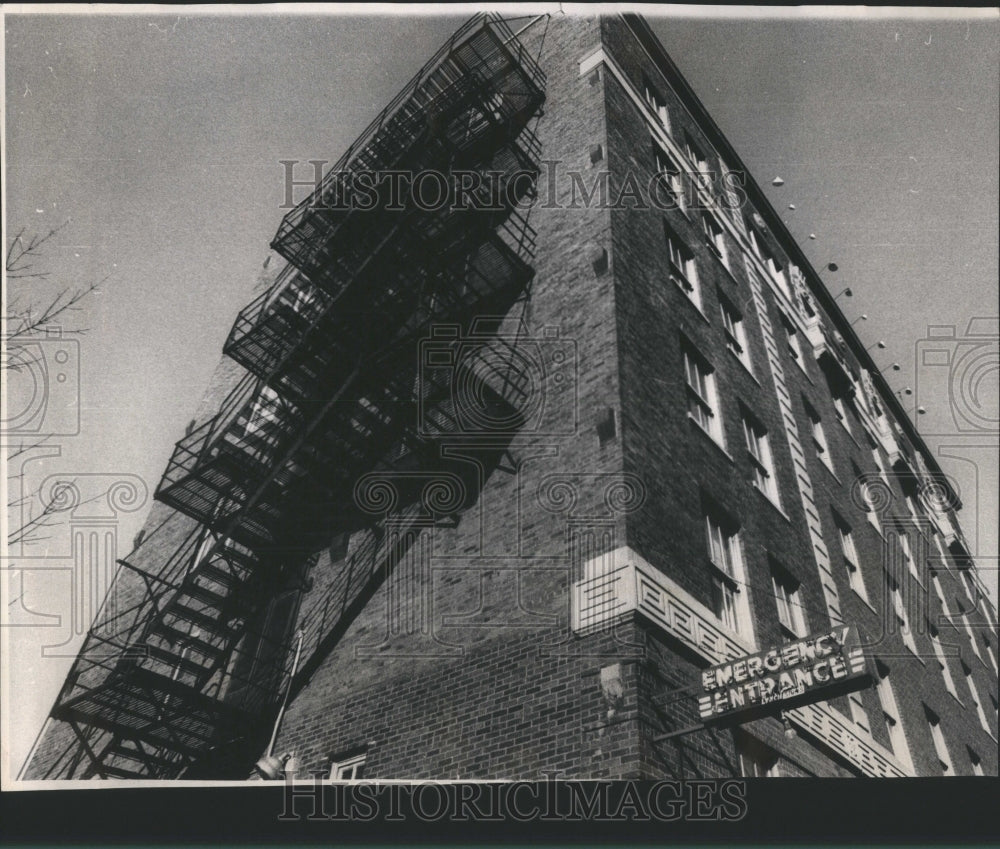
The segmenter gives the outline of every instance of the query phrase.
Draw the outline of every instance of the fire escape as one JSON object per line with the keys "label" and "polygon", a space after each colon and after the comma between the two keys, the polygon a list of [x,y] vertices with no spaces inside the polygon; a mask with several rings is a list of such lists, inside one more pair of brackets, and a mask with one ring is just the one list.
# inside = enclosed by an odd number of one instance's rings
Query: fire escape
{"label": "fire escape", "polygon": [[[49,777],[176,778],[211,753],[246,739],[272,718],[288,678],[287,659],[298,599],[314,555],[336,533],[370,532],[372,519],[355,504],[354,485],[371,472],[447,470],[440,443],[463,439],[463,406],[472,404],[511,439],[527,402],[528,382],[500,336],[483,339],[472,350],[462,341],[481,315],[504,315],[523,295],[532,277],[533,235],[521,207],[534,193],[541,151],[528,123],[539,115],[544,98],[544,75],[503,21],[481,13],[462,26],[354,143],[307,200],[285,216],[271,245],[289,264],[272,286],[238,314],[223,351],[248,372],[217,413],[178,441],[155,498],[197,522],[197,529],[156,569],[121,561],[120,589],[109,593],[51,714],[72,727],[78,743],[52,766]],[[416,181],[396,186],[380,184],[359,204],[357,175],[388,172],[437,173],[449,202],[423,203]],[[421,369],[421,343],[442,322],[459,328],[454,369]],[[400,536],[375,534],[358,549],[373,563],[392,560],[406,543]]]}

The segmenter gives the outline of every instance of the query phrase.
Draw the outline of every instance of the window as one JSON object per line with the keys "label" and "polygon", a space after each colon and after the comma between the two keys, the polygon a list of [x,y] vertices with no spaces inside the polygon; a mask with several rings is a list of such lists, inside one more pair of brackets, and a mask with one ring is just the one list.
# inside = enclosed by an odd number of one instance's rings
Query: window
{"label": "window", "polygon": [[848,702],[853,722],[860,728],[870,734],[870,727],[867,714],[864,708],[863,700],[860,692],[855,692],[848,695]]}
{"label": "window", "polygon": [[742,421],[745,438],[753,469],[755,485],[770,499],[777,504],[779,499],[774,470],[773,459],[770,449],[767,430],[744,409],[742,417]]}
{"label": "window", "polygon": [[851,464],[855,482],[858,487],[866,512],[866,517],[868,521],[877,532],[882,533],[881,523],[876,508],[879,504],[879,485],[867,478],[853,460]]}
{"label": "window", "polygon": [[688,158],[697,171],[704,173],[708,172],[709,168],[708,160],[703,152],[690,136],[685,135],[685,147]]}
{"label": "window", "polygon": [[982,661],[982,657],[969,619],[969,612],[965,612],[961,617],[962,624],[970,642],[973,653]]}
{"label": "window", "polygon": [[952,615],[941,585],[939,576],[936,571],[931,571],[930,576],[931,582],[940,603],[944,616],[950,619]]}
{"label": "window", "polygon": [[669,208],[675,207],[683,211],[686,207],[681,171],[667,151],[655,140],[655,139],[652,141],[656,176],[656,191],[659,192],[659,186],[664,187],[673,202],[665,205]]}
{"label": "window", "polygon": [[980,695],[973,678],[971,669],[962,661],[962,668],[981,727],[992,736],[992,732],[985,713]]}
{"label": "window", "polygon": [[664,229],[670,267],[669,274],[671,281],[678,285],[700,310],[701,301],[695,264],[693,256],[688,248],[664,221]]}
{"label": "window", "polygon": [[887,470],[879,448],[876,444],[872,443],[871,446],[873,458],[876,465],[879,471],[879,475],[885,480],[888,486],[888,479]]}
{"label": "window", "polygon": [[819,415],[809,402],[803,399],[805,410],[810,422],[812,436],[814,447],[819,458],[832,472],[833,467],[822,421]]}
{"label": "window", "polygon": [[776,601],[779,621],[781,625],[783,634],[787,637],[793,638],[806,636],[808,632],[807,622],[800,594],[800,583],[796,580],[777,564],[772,561],[771,568],[772,584]]}
{"label": "window", "polygon": [[659,120],[660,124],[669,135],[670,130],[669,117],[666,101],[652,85],[647,78],[644,77],[644,98],[647,104]]}
{"label": "window", "polygon": [[362,776],[364,767],[366,760],[366,753],[363,752],[352,756],[332,759],[329,780],[342,781],[359,780]]}
{"label": "window", "polygon": [[875,661],[877,674],[876,689],[881,706],[885,725],[890,742],[890,747],[895,756],[908,768],[911,773],[914,771],[909,749],[901,721],[901,715],[889,677],[889,668],[879,661]]}
{"label": "window", "polygon": [[789,353],[798,365],[805,371],[804,359],[802,349],[797,330],[792,322],[788,317],[781,313],[781,321],[784,327],[787,337],[787,342]]}
{"label": "window", "polygon": [[737,526],[727,517],[713,508],[706,508],[705,513],[709,558],[712,565],[713,601],[714,612],[721,622],[731,630],[746,634],[750,633],[749,609],[746,597],[742,555]]}
{"label": "window", "polygon": [[980,757],[978,755],[975,751],[968,747],[966,747],[969,755],[971,770],[974,776],[983,776],[984,773]]}
{"label": "window", "polygon": [[939,717],[924,704],[924,710],[934,745],[943,773],[946,775],[954,774],[954,770],[944,738],[940,723]]}
{"label": "window", "polygon": [[740,771],[742,777],[760,778],[765,777],[770,778],[779,776],[778,763],[778,754],[760,741],[741,731],[734,734]]}
{"label": "window", "polygon": [[727,349],[735,355],[748,370],[752,371],[743,318],[735,308],[720,294],[719,298]]}
{"label": "window", "polygon": [[982,637],[982,643],[988,654],[991,663],[994,669],[995,674],[999,673],[998,666],[997,657],[987,636],[984,634]]}
{"label": "window", "polygon": [[851,529],[843,519],[834,513],[834,521],[838,531],[846,569],[848,574],[849,584],[853,591],[868,603],[869,599],[859,565],[859,561]]}
{"label": "window", "polygon": [[723,263],[728,270],[729,267],[728,251],[726,247],[724,233],[722,227],[710,213],[703,213],[701,217],[702,225],[706,238],[706,243],[711,250]]}
{"label": "window", "polygon": [[771,277],[786,296],[791,297],[787,278],[782,267],[768,247],[762,236],[752,227],[748,227],[748,232],[752,248],[757,257],[762,261]]}
{"label": "window", "polygon": [[834,407],[838,420],[843,427],[850,433],[852,432],[847,409],[847,405],[843,398],[835,394],[832,397]]}
{"label": "window", "polygon": [[975,604],[978,598],[978,594],[974,578],[971,569],[967,567],[960,567],[960,572],[969,599]]}
{"label": "window", "polygon": [[685,347],[683,354],[684,360],[689,416],[717,442],[723,445],[723,435],[715,380],[714,371],[703,358],[691,348]]}
{"label": "window", "polygon": [[939,633],[933,625],[929,625],[929,635],[936,659],[941,668],[942,675],[947,691],[957,699],[958,697],[954,681],[949,668],[940,640]]}
{"label": "window", "polygon": [[901,591],[899,585],[891,575],[886,574],[886,584],[892,598],[894,617],[905,646],[916,656],[917,651],[910,627]]}
{"label": "window", "polygon": [[909,572],[916,580],[922,584],[919,573],[913,554],[909,536],[906,532],[900,531],[897,535],[899,545],[900,555]]}

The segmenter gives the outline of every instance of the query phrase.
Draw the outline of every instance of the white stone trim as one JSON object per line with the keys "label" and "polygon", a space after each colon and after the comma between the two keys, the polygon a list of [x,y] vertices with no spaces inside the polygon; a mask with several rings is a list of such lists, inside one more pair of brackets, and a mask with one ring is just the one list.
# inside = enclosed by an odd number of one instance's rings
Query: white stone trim
{"label": "white stone trim", "polygon": [[[629,547],[623,546],[584,563],[584,577],[572,586],[571,623],[574,632],[585,634],[606,627],[623,615],[632,612],[638,613],[689,648],[711,666],[754,653],[758,648],[740,635],[723,626],[711,611]],[[785,713],[791,721],[817,738],[856,766],[866,775],[877,777],[903,777],[911,775],[888,750],[825,702],[798,707]]]}

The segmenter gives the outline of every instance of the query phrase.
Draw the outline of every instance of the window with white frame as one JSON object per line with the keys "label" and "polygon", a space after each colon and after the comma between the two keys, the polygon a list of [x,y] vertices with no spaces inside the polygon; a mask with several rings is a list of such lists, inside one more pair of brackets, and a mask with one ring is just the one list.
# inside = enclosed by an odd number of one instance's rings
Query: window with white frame
{"label": "window with white frame", "polygon": [[878,484],[865,476],[855,462],[851,461],[852,470],[856,484],[859,488],[860,494],[865,508],[867,520],[877,532],[882,533],[882,528],[876,507],[879,503],[879,497]]}
{"label": "window with white frame", "polygon": [[971,612],[967,611],[961,615],[961,622],[969,640],[974,654],[981,660],[983,659],[969,619],[970,613]]}
{"label": "window with white frame", "polygon": [[729,269],[729,261],[723,228],[711,213],[706,212],[701,215],[702,228],[705,234],[707,244],[710,249],[723,263]]}
{"label": "window with white frame", "polygon": [[817,455],[824,464],[833,472],[833,467],[828,444],[820,415],[810,403],[803,398],[804,409],[810,422],[811,433],[813,442]]}
{"label": "window with white frame", "polygon": [[945,775],[950,775],[954,774],[954,769],[944,737],[939,717],[931,709],[924,705],[924,711],[933,742],[942,770]]}
{"label": "window with white frame", "polygon": [[983,646],[985,649],[996,674],[1000,673],[1000,669],[998,669],[998,663],[996,654],[987,636],[983,633],[982,638]]}
{"label": "window with white frame", "polygon": [[776,504],[780,504],[772,453],[769,444],[768,431],[745,408],[741,415],[744,435],[754,474],[754,484],[770,499]]}
{"label": "window with white frame", "polygon": [[928,631],[935,657],[941,669],[941,672],[947,691],[957,699],[958,696],[955,685],[940,639],[939,632],[934,626],[929,624]]}
{"label": "window with white frame", "polygon": [[930,571],[930,579],[936,595],[941,605],[942,612],[946,618],[950,619],[952,615],[942,587],[939,575],[935,570]]}
{"label": "window with white frame", "polygon": [[708,172],[709,168],[709,163],[707,158],[699,146],[689,135],[685,134],[685,151],[691,163],[697,171],[704,173]]}
{"label": "window with white frame", "polygon": [[668,108],[665,100],[648,79],[644,77],[644,98],[647,104],[656,116],[663,129],[669,134],[670,132],[670,126]]}
{"label": "window with white frame", "polygon": [[897,536],[899,545],[900,555],[909,572],[917,581],[923,583],[920,579],[919,571],[914,558],[909,535],[906,531],[898,531]]}
{"label": "window with white frame", "polygon": [[772,585],[776,602],[778,617],[784,636],[789,638],[804,637],[808,632],[807,620],[802,602],[800,583],[794,578],[782,567],[772,560],[771,565],[771,573]]}
{"label": "window with white frame", "polygon": [[833,404],[838,420],[849,434],[852,430],[848,414],[847,404],[840,395],[834,394],[832,396]]}
{"label": "window with white frame", "polygon": [[673,203],[664,204],[669,208],[675,207],[683,211],[687,207],[681,170],[670,155],[659,142],[654,139],[652,140],[655,171],[655,183],[656,199],[663,203],[659,193],[661,185],[666,191]]}
{"label": "window with white frame", "polygon": [[780,316],[782,324],[786,334],[788,351],[796,363],[805,371],[805,365],[803,352],[798,332],[792,321],[782,312]]}
{"label": "window with white frame", "polygon": [[893,613],[896,620],[896,624],[905,645],[914,655],[918,654],[910,626],[900,586],[891,575],[886,574],[886,582],[887,588],[891,595],[893,607]]}
{"label": "window with white frame", "polygon": [[971,568],[967,566],[960,566],[959,569],[965,588],[968,598],[975,604],[978,599],[978,593],[974,577],[973,577]]}
{"label": "window with white frame", "polygon": [[779,758],[778,753],[758,740],[743,732],[736,732],[734,735],[741,776],[755,778],[765,778],[780,777],[778,762]]}
{"label": "window with white frame", "polygon": [[971,771],[976,776],[983,776],[984,772],[981,760],[978,754],[967,745],[967,750],[969,755]]}
{"label": "window with white frame", "polygon": [[736,356],[749,371],[753,371],[749,353],[743,318],[733,305],[720,293],[719,301],[727,349]]}
{"label": "window with white frame", "polygon": [[724,444],[723,433],[718,396],[715,379],[714,370],[701,355],[689,345],[685,344],[683,352],[689,415],[700,427],[720,445]]}
{"label": "window with white frame", "polygon": [[902,723],[901,714],[890,680],[890,669],[880,661],[876,661],[877,678],[876,683],[876,689],[882,709],[884,723],[890,742],[891,751],[910,772],[914,772],[911,755]]}
{"label": "window with white frame", "polygon": [[978,689],[973,678],[972,670],[963,661],[961,664],[968,688],[981,726],[986,732],[992,736],[992,730],[988,722],[987,718]]}
{"label": "window with white frame", "polygon": [[750,636],[751,630],[742,553],[737,525],[730,518],[714,507],[705,507],[705,518],[709,558],[712,568],[712,599],[714,612],[721,622],[732,631]]}
{"label": "window with white frame", "polygon": [[333,781],[346,781],[357,780],[363,777],[364,766],[366,761],[367,753],[363,752],[349,756],[332,759],[330,772],[328,778]]}
{"label": "window with white frame", "polygon": [[701,310],[701,296],[697,274],[697,269],[693,255],[687,246],[664,220],[664,233],[669,262],[669,277],[691,300]]}
{"label": "window with white frame", "polygon": [[851,528],[840,516],[834,513],[834,522],[837,528],[850,586],[854,592],[868,603],[869,599],[860,566],[857,552]]}
{"label": "window with white frame", "polygon": [[865,710],[863,700],[860,692],[853,692],[848,695],[848,702],[853,723],[866,732],[870,734],[870,726],[867,713]]}
{"label": "window with white frame", "polygon": [[748,225],[748,233],[753,251],[766,267],[769,274],[786,296],[791,297],[788,281],[784,270],[770,249],[762,236],[756,232],[754,227]]}
{"label": "window with white frame", "polygon": [[873,441],[871,444],[872,455],[880,476],[888,483],[888,475],[886,466],[879,448]]}

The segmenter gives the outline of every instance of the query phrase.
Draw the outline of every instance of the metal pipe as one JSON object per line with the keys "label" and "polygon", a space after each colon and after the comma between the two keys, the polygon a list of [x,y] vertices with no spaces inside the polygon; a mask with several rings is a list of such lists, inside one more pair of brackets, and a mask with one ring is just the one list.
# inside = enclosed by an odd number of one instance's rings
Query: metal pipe
{"label": "metal pipe", "polygon": [[295,656],[292,669],[286,687],[280,710],[276,718],[266,755],[269,757],[273,754],[273,750],[282,719],[286,708],[293,680],[297,670],[299,662],[304,633],[301,627],[297,633],[297,644]]}

